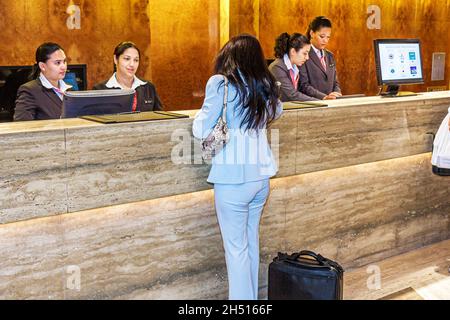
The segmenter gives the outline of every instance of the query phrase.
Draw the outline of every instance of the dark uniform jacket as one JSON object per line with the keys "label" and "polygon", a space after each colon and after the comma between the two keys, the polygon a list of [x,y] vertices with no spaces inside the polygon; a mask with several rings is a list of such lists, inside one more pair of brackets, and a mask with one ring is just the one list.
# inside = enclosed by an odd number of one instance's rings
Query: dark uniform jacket
{"label": "dark uniform jacket", "polygon": [[[145,80],[146,84],[136,87],[137,103],[136,111],[145,111],[162,110],[162,104],[154,86],[151,82]],[[96,84],[93,88],[94,90],[119,89],[119,87],[107,87],[106,85],[109,80]]]}
{"label": "dark uniform jacket", "polygon": [[269,69],[270,71],[277,81],[281,83],[280,90],[280,99],[282,102],[293,101],[307,101],[318,100],[315,98],[304,94],[297,90],[292,82],[289,71],[283,59],[278,58],[270,64]]}
{"label": "dark uniform jacket", "polygon": [[39,79],[35,79],[22,85],[18,90],[17,97],[15,105],[14,118],[15,121],[31,120],[37,120],[58,119],[61,117],[62,101],[54,91],[53,89],[48,89],[44,87]]}
{"label": "dark uniform jacket", "polygon": [[338,80],[336,70],[336,63],[333,55],[329,50],[324,50],[325,53],[326,71],[324,69],[320,61],[320,59],[312,47],[309,53],[310,59],[305,62],[300,68],[299,85],[298,87],[301,92],[305,94],[319,99],[323,99],[327,95],[332,92],[341,92],[340,86]]}

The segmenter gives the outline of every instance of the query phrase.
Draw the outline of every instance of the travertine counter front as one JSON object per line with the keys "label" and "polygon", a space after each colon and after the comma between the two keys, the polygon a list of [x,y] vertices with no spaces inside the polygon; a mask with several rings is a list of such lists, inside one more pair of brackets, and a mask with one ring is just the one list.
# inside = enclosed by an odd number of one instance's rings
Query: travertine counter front
{"label": "travertine counter front", "polygon": [[[104,125],[79,119],[0,124],[0,238],[2,249],[0,256],[0,298],[226,298],[226,276],[220,234],[214,212],[211,186],[205,182],[210,166],[201,163],[198,145],[191,142],[192,117],[184,119]],[[450,92],[437,92],[411,97],[387,99],[372,97],[331,101],[328,107],[286,111],[273,126],[272,139],[279,137],[279,145],[273,147],[279,156],[279,174],[272,180],[271,194],[264,212],[261,228],[261,296],[264,296],[266,265],[278,251],[316,250],[349,268],[450,237],[449,180],[432,175],[429,162],[432,139],[428,132],[435,132],[450,106]],[[71,287],[74,271],[81,276],[80,289]],[[185,111],[192,116],[196,111]]]}

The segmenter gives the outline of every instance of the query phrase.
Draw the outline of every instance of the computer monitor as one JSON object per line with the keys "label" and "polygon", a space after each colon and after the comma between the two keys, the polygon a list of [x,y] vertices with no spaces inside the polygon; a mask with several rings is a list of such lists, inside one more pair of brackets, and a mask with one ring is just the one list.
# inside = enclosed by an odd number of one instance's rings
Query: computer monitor
{"label": "computer monitor", "polygon": [[63,97],[62,118],[72,118],[89,115],[96,115],[115,114],[132,112],[132,107],[135,91],[134,89],[123,90],[115,89],[108,90],[98,90],[76,91],[67,91]]}
{"label": "computer monitor", "polygon": [[424,79],[422,65],[420,39],[376,39],[374,42],[375,60],[378,86],[388,85],[387,90],[383,95],[392,96],[400,96],[409,95],[406,93],[402,93],[398,91],[400,85],[424,83]]}
{"label": "computer monitor", "polygon": [[86,64],[69,64],[67,70],[64,80],[65,82],[72,86],[71,90],[75,91],[82,90],[87,90],[87,69]]}

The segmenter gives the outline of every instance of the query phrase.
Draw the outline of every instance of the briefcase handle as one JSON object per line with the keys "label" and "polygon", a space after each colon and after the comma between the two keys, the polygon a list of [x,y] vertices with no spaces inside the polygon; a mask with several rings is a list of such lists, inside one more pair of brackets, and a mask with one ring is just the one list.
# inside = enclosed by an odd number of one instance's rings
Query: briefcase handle
{"label": "briefcase handle", "polygon": [[321,265],[326,265],[327,259],[326,259],[319,254],[317,254],[314,252],[307,250],[303,250],[299,252],[295,252],[290,255],[289,255],[285,253],[278,252],[278,257],[281,261],[282,260],[286,259],[292,261],[297,261],[300,256],[309,256],[311,257]]}
{"label": "briefcase handle", "polygon": [[322,256],[323,255],[317,254],[309,250],[303,250],[297,253],[293,253],[289,258],[289,259],[296,260],[301,256],[309,256],[313,258],[321,265],[334,267],[336,269],[341,272],[344,272],[344,269],[337,263]]}
{"label": "briefcase handle", "polygon": [[297,253],[294,253],[295,256],[296,254],[296,260],[301,256],[309,256],[313,258],[317,261],[322,264],[325,262],[323,256],[319,255],[314,252],[307,250],[303,250]]}

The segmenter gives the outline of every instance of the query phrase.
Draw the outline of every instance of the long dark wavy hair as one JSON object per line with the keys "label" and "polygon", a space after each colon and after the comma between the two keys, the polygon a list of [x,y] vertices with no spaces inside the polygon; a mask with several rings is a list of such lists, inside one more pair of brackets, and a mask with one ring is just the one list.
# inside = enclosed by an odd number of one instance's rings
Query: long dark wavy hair
{"label": "long dark wavy hair", "polygon": [[247,129],[246,130],[263,128],[265,125],[269,126],[275,118],[276,111],[278,100],[278,93],[276,80],[268,69],[260,43],[254,36],[247,34],[241,34],[230,39],[220,51],[216,58],[214,73],[223,75],[228,78],[230,85],[233,85],[237,91],[237,96],[233,99],[239,99],[239,104],[243,106],[240,111],[244,117],[239,127]]}

